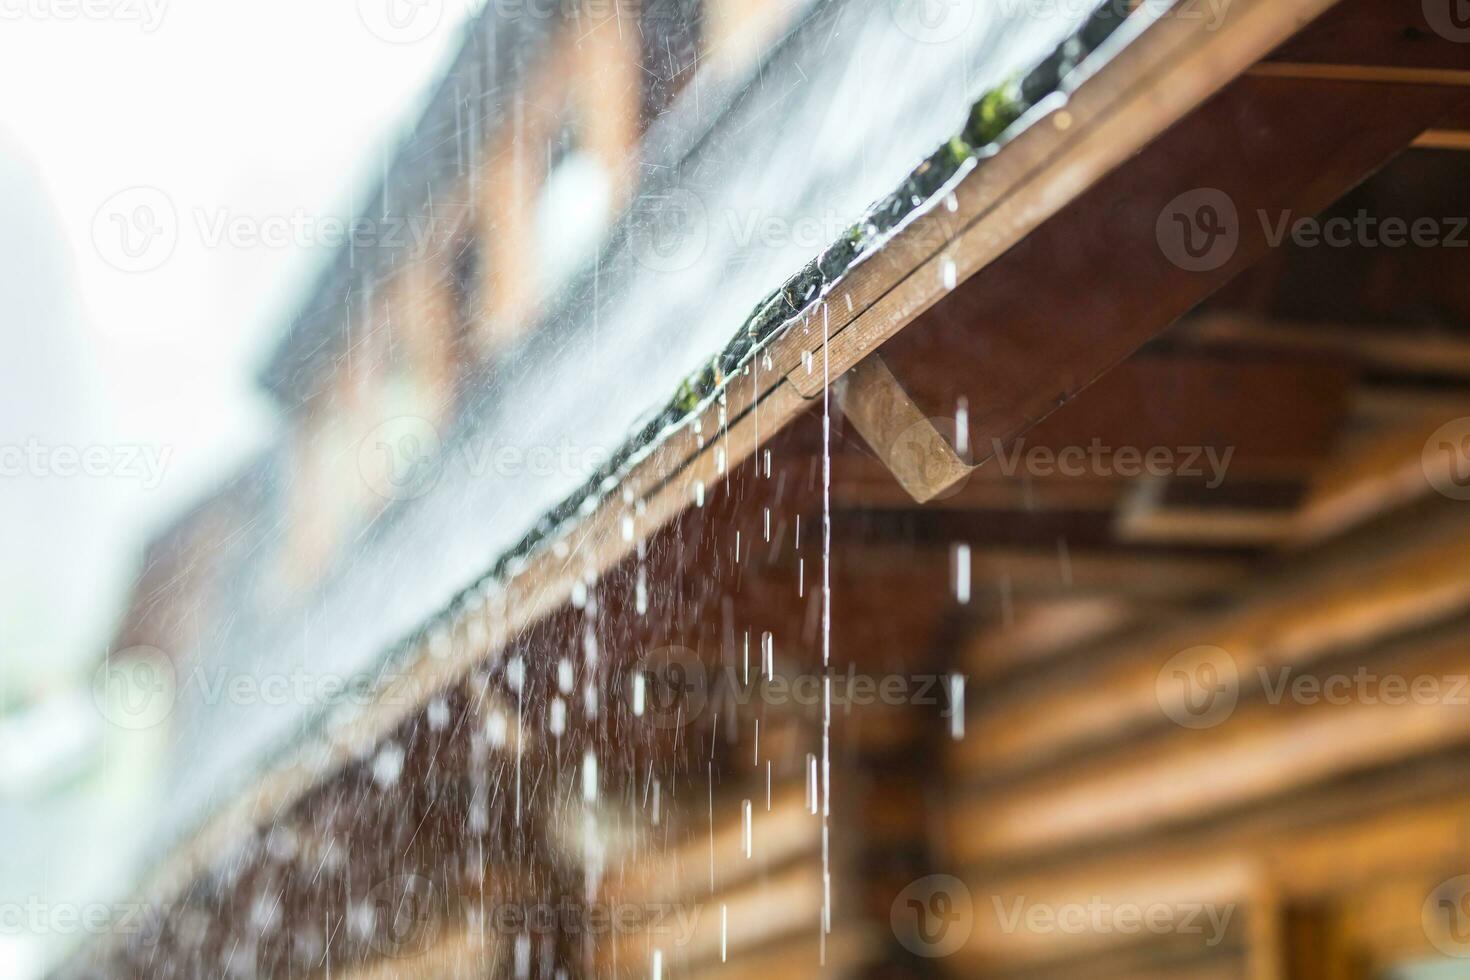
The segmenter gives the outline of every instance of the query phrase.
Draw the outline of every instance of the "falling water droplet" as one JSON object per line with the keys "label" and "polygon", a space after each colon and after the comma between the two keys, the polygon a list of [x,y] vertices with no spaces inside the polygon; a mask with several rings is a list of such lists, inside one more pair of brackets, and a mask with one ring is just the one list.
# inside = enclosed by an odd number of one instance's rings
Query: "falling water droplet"
{"label": "falling water droplet", "polygon": [[404,749],[396,743],[388,742],[379,752],[374,759],[372,766],[372,777],[380,788],[388,789],[396,785],[403,771],[405,759]]}
{"label": "falling water droplet", "polygon": [[515,972],[518,980],[528,980],[530,975],[531,953],[531,940],[529,935],[523,933],[516,937],[514,957],[515,961]]}
{"label": "falling water droplet", "polygon": [[946,290],[952,290],[956,288],[957,282],[957,268],[953,258],[947,255],[941,259],[941,276],[942,282]]}
{"label": "falling water droplet", "polygon": [[485,726],[487,742],[493,747],[498,748],[504,747],[507,743],[508,735],[508,720],[504,713],[495,710],[487,717]]}
{"label": "falling water droplet", "polygon": [[966,397],[960,396],[957,401],[955,420],[956,431],[955,436],[955,448],[958,455],[962,458],[967,457],[969,452],[969,435],[968,402]]}
{"label": "falling water droplet", "polygon": [[950,692],[948,709],[950,713],[950,732],[952,739],[957,741],[964,739],[965,727],[965,691],[966,679],[964,675],[958,674],[951,674],[948,679]]}
{"label": "falling water droplet", "polygon": [[957,601],[961,604],[969,604],[971,596],[971,549],[969,544],[964,543],[954,545],[954,572],[955,594]]}
{"label": "falling water droplet", "polygon": [[582,793],[584,802],[591,803],[596,801],[598,796],[598,763],[595,755],[590,749],[584,754],[582,766]]}

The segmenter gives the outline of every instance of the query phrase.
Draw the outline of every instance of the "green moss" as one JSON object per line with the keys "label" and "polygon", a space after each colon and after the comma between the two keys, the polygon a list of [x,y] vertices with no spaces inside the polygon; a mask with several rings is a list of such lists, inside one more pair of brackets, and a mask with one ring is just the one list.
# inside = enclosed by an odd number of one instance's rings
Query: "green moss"
{"label": "green moss", "polygon": [[1013,79],[1001,85],[984,95],[972,108],[968,124],[963,135],[966,141],[975,147],[982,147],[994,142],[1003,132],[1021,116],[1025,109],[1019,86]]}
{"label": "green moss", "polygon": [[698,379],[697,375],[682,381],[673,401],[674,406],[682,413],[686,414],[693,411],[698,405],[700,401],[700,396],[696,387]]}

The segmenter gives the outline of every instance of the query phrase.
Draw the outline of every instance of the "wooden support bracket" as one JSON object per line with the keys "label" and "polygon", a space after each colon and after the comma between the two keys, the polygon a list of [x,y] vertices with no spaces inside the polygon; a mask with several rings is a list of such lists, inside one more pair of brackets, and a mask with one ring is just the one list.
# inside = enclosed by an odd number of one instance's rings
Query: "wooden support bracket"
{"label": "wooden support bracket", "polygon": [[940,428],[956,431],[953,421],[931,419],[924,415],[878,352],[862,360],[845,376],[838,389],[839,404],[843,412],[904,489],[919,503],[927,503],[959,488],[975,468]]}

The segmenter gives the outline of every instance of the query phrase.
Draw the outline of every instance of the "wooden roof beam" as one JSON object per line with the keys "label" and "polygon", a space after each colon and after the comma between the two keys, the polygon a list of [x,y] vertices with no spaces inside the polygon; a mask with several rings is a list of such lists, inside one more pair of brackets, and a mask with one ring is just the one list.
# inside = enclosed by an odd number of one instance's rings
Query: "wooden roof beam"
{"label": "wooden roof beam", "polygon": [[839,402],[843,412],[899,483],[917,503],[926,503],[946,494],[968,478],[975,468],[948,436],[939,431],[935,420],[925,416],[879,353],[873,353],[855,366],[844,379],[839,389]]}

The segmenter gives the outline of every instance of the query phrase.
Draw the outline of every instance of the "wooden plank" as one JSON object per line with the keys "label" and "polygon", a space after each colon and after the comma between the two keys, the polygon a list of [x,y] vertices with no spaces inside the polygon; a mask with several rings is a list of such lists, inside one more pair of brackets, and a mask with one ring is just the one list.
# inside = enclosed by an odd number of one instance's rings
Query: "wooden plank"
{"label": "wooden plank", "polygon": [[[1470,860],[1466,829],[1470,824],[1470,799],[1454,766],[1443,766],[1428,784],[1409,787],[1410,778],[1381,781],[1379,793],[1364,793],[1361,785],[1331,788],[1306,799],[1296,798],[1272,810],[1225,820],[1203,830],[1153,837],[1115,849],[1096,848],[1033,868],[976,870],[967,876],[978,908],[999,899],[1003,906],[1022,895],[1037,903],[1170,901],[1227,903],[1249,901],[1251,895],[1273,894],[1275,904],[1301,908],[1324,905],[1340,896],[1364,891],[1391,875],[1440,876]],[[994,964],[1062,960],[1109,945],[1108,936],[1054,936],[1050,946],[993,929],[981,933],[956,958],[959,966],[972,969],[981,961]],[[1421,893],[1412,910],[1417,917],[1426,893]],[[960,822],[954,831],[963,834],[967,825]]]}
{"label": "wooden plank", "polygon": [[1312,324],[1268,319],[1221,311],[1190,319],[1177,327],[1174,334],[1185,343],[1214,349],[1242,347],[1341,359],[1380,372],[1470,378],[1470,336],[1461,333],[1389,326],[1377,328],[1326,323]]}
{"label": "wooden plank", "polygon": [[967,478],[973,469],[930,418],[923,414],[880,355],[875,353],[858,364],[845,376],[839,389],[838,402],[844,414],[897,481],[917,503],[925,503],[944,495]]}
{"label": "wooden plank", "polygon": [[1056,599],[1018,603],[1008,621],[988,623],[970,634],[961,643],[955,659],[971,684],[983,686],[986,681],[1022,667],[1033,665],[1058,653],[1101,638],[1120,630],[1140,617],[1139,606],[1113,597],[1061,597]]}
{"label": "wooden plank", "polygon": [[1470,54],[1464,42],[1470,39],[1470,25],[1465,25],[1453,0],[1424,0],[1420,2],[1397,3],[1378,0],[1343,0],[1270,55],[1268,62],[1384,67],[1414,69],[1470,68]]}
{"label": "wooden plank", "polygon": [[672,902],[706,897],[712,887],[721,890],[739,886],[799,857],[819,853],[821,841],[821,820],[807,810],[804,772],[799,783],[776,788],[771,810],[766,808],[763,787],[750,787],[759,800],[753,804],[751,828],[752,853],[748,858],[744,850],[745,825],[741,812],[735,810],[714,826],[691,827],[688,843],[674,843],[651,860],[634,861],[630,854],[629,866],[618,885],[618,890],[641,901]]}
{"label": "wooden plank", "polygon": [[1454,88],[1470,87],[1470,69],[1426,68],[1347,64],[1326,64],[1277,61],[1260,63],[1249,72],[1252,77],[1318,81],[1331,81],[1380,85],[1442,86]]}
{"label": "wooden plank", "polygon": [[[1102,550],[1072,551],[1062,542],[1049,548],[989,546],[971,549],[971,602],[979,609],[993,604],[1003,607],[1013,599],[1027,596],[1057,598],[1096,597],[1103,596],[1155,600],[1173,600],[1226,588],[1244,580],[1251,563],[1239,557],[1157,554],[1141,560],[1138,555]],[[910,587],[912,595],[922,595],[925,589],[937,588],[950,597],[951,610],[956,611],[950,565],[955,558],[953,545],[966,541],[964,533],[957,533],[931,549],[919,568],[938,569],[942,576]],[[872,566],[894,563],[895,550],[887,546],[866,546],[854,543],[846,548],[846,563]]]}
{"label": "wooden plank", "polygon": [[[1237,926],[1246,916],[1250,899],[1259,889],[1263,871],[1257,861],[1243,853],[1226,853],[1217,855],[1197,855],[1194,860],[1172,866],[1157,865],[1128,877],[1034,876],[1027,878],[969,878],[975,911],[974,927],[968,943],[954,956],[955,966],[971,971],[1012,971],[1054,963],[1072,962],[1138,944],[1150,935],[1141,922],[1130,934],[1104,918],[1100,926],[1092,914],[1068,929],[1029,925],[1026,917],[1013,922],[1016,911],[1084,909],[1105,916],[1117,909],[1158,909],[1170,927],[1180,927],[1188,914],[1195,928],[1212,929],[1207,917],[1186,910],[1207,907],[1217,914],[1216,925]],[[1208,933],[1172,937],[1200,953],[1207,952]]]}
{"label": "wooden plank", "polygon": [[761,949],[736,954],[727,962],[701,965],[687,974],[692,978],[716,978],[720,980],[807,980],[816,975],[837,980],[866,976],[865,966],[880,958],[884,950],[883,937],[879,930],[865,925],[858,927],[835,926],[832,934],[822,941],[813,928],[811,936]]}
{"label": "wooden plank", "polygon": [[1426,149],[1460,151],[1470,151],[1470,131],[1463,130],[1441,129],[1428,129],[1416,139],[1413,145],[1416,149]]}
{"label": "wooden plank", "polygon": [[1453,485],[1456,457],[1429,450],[1432,436],[1456,416],[1444,413],[1451,405],[1430,404],[1401,419],[1369,432],[1349,442],[1333,460],[1315,475],[1290,538],[1300,545],[1324,540],[1432,494],[1437,486]]}
{"label": "wooden plank", "polygon": [[659,938],[636,934],[619,939],[616,961],[621,968],[652,960],[655,950],[659,951],[665,970],[677,976],[697,967],[713,968],[720,964],[722,947],[726,957],[742,958],[802,934],[817,935],[824,895],[821,861],[811,860],[762,877],[759,881],[737,888],[702,897],[685,920],[693,926],[689,933],[660,942]]}
{"label": "wooden plank", "polygon": [[1023,769],[1088,746],[1168,725],[1167,703],[1161,703],[1160,671],[1181,651],[1211,646],[1228,652],[1238,670],[1244,692],[1261,666],[1303,665],[1343,647],[1380,641],[1397,633],[1452,616],[1470,606],[1470,529],[1463,520],[1456,524],[1434,524],[1420,530],[1418,539],[1388,550],[1379,538],[1364,539],[1353,554],[1333,554],[1318,562],[1304,562],[1274,582],[1262,583],[1229,611],[1208,620],[1181,625],[1141,641],[1130,639],[1096,652],[1084,669],[1062,677],[1042,677],[977,706],[967,724],[968,736],[955,761],[962,772],[995,774]]}
{"label": "wooden plank", "polygon": [[[1253,701],[1200,731],[1176,727],[1155,737],[974,796],[956,818],[968,826],[966,844],[975,860],[1018,859],[1031,854],[1149,832],[1160,827],[1222,813],[1349,772],[1390,765],[1414,755],[1470,741],[1470,655],[1470,632],[1460,627],[1397,657],[1364,659],[1342,669],[1348,695],[1339,703],[1331,693],[1314,701]],[[1364,697],[1351,696],[1359,665],[1371,676],[1400,678],[1401,694],[1373,685]],[[1425,680],[1438,686],[1435,697],[1413,697],[1408,686]]]}
{"label": "wooden plank", "polygon": [[[1180,980],[1252,980],[1247,948],[1243,947],[1243,939],[1232,933],[1225,941],[1213,947],[1171,936],[1134,938],[1131,942],[1097,947],[1063,959],[1034,961],[997,959],[978,962],[959,956],[940,961],[942,975],[967,978],[980,976],[996,980]],[[1248,921],[1243,909],[1238,916],[1232,914],[1232,925]]]}
{"label": "wooden plank", "polygon": [[1195,507],[1171,505],[1164,499],[1169,480],[1161,477],[1139,479],[1117,516],[1116,531],[1119,541],[1127,543],[1216,545],[1227,547],[1259,547],[1287,540],[1296,526],[1296,511],[1285,508],[1268,508]]}
{"label": "wooden plank", "polygon": [[437,940],[427,949],[414,955],[384,958],[356,971],[339,966],[326,972],[345,980],[435,980],[445,977],[504,975],[511,970],[512,941],[491,931],[483,938],[478,932],[454,931]]}

